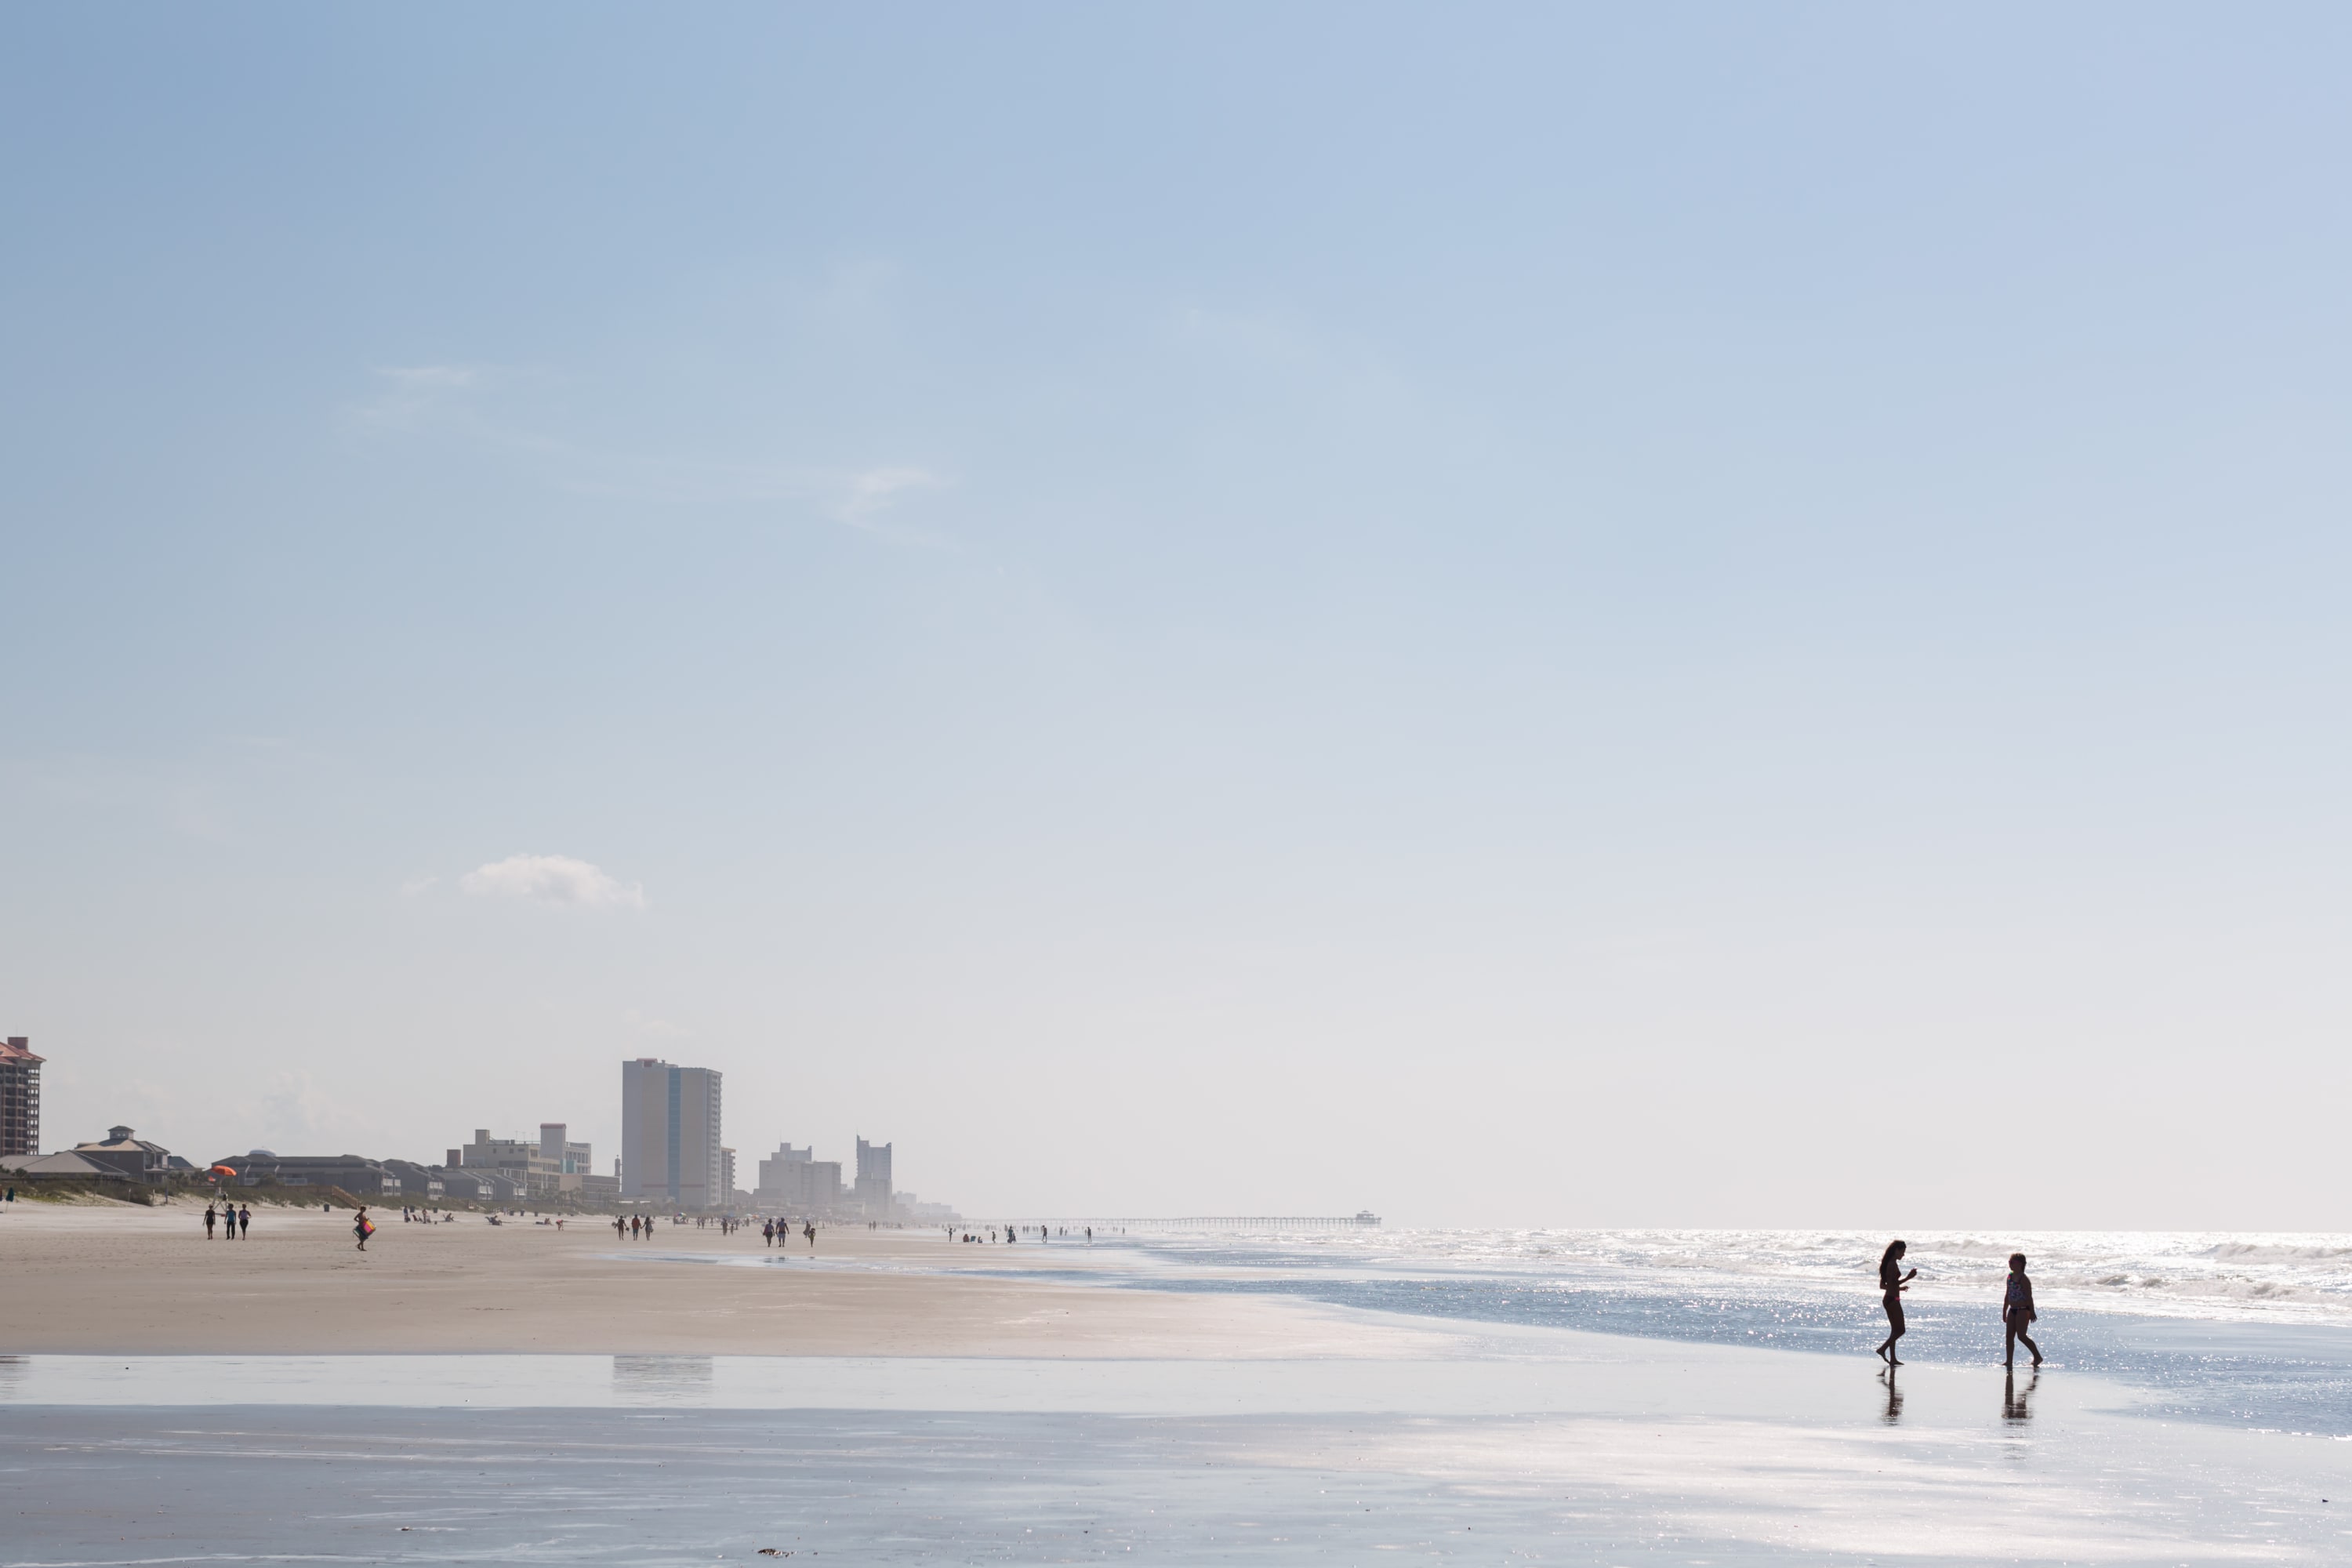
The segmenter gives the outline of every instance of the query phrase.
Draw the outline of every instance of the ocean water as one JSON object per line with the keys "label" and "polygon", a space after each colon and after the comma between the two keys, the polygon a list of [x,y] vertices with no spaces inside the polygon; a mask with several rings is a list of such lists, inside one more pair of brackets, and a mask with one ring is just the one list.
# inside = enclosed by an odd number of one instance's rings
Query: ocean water
{"label": "ocean water", "polygon": [[[1983,1364],[2001,1355],[2000,1294],[2011,1252],[2027,1252],[2041,1316],[2034,1333],[2053,1366],[2099,1373],[2143,1392],[2149,1415],[2332,1436],[2352,1436],[2352,1235],[2308,1234],[1941,1232],[1911,1234],[1906,1263],[1920,1271],[1906,1299],[1906,1361]],[[1131,1282],[1155,1289],[1286,1295],[1387,1312],[1864,1356],[1886,1331],[1874,1275],[1887,1237],[1840,1231],[1376,1231],[1295,1236],[1135,1234],[1109,1242],[1132,1255]]]}

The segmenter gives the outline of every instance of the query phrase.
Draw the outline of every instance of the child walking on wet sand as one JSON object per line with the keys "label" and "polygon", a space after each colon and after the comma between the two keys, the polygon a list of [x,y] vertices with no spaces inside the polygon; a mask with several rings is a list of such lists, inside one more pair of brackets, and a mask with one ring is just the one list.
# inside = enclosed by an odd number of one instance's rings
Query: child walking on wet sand
{"label": "child walking on wet sand", "polygon": [[1906,1331],[1901,1297],[1918,1272],[1916,1268],[1905,1272],[1900,1265],[1907,1250],[1907,1242],[1898,1239],[1890,1243],[1882,1257],[1879,1271],[1884,1310],[1889,1321],[1890,1332],[1874,1352],[1891,1366],[1902,1364],[1895,1352],[1897,1342]]}
{"label": "child walking on wet sand", "polygon": [[2037,1317],[2032,1282],[2025,1271],[2028,1259],[2021,1252],[2011,1255],[2002,1316],[2005,1328],[2005,1348],[2004,1365],[2013,1365],[2015,1347],[2022,1341],[2032,1355],[2032,1364],[2038,1368],[2043,1360],[2033,1339],[2025,1331]]}

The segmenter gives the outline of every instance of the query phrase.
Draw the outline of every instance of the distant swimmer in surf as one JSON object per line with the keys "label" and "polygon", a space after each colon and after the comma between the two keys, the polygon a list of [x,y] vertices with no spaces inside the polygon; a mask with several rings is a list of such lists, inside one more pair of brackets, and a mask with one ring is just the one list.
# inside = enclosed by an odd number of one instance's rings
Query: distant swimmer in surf
{"label": "distant swimmer in surf", "polygon": [[1898,1239],[1890,1243],[1883,1255],[1878,1271],[1884,1307],[1890,1324],[1890,1333],[1874,1352],[1891,1365],[1902,1364],[1895,1353],[1896,1342],[1906,1332],[1901,1296],[1918,1271],[1915,1268],[1905,1273],[1901,1268],[1901,1261],[1907,1250],[1906,1242]]}

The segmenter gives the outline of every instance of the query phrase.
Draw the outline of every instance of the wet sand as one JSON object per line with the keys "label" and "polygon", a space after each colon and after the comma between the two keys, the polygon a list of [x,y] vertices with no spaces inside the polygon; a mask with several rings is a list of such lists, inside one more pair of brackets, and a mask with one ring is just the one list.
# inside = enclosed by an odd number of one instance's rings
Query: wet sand
{"label": "wet sand", "polygon": [[2130,1394],[2093,1377],[2003,1381],[1979,1368],[1906,1368],[1896,1385],[1847,1358],[1540,1331],[1505,1336],[1484,1359],[1431,1363],[547,1357],[152,1359],[0,1358],[0,1564],[325,1560],[420,1564],[538,1562],[678,1564],[758,1560],[762,1550],[868,1563],[1378,1562],[1379,1554],[1591,1563],[2318,1563],[2344,1561],[2346,1445],[2284,1435],[2167,1423],[2121,1412]]}
{"label": "wet sand", "polygon": [[1423,1318],[1283,1300],[1143,1289],[1168,1266],[1127,1247],[960,1246],[935,1233],[828,1232],[782,1264],[758,1240],[674,1226],[634,1245],[598,1226],[383,1226],[364,1258],[351,1248],[347,1215],[264,1211],[249,1243],[205,1242],[191,1211],[17,1207],[0,1226],[0,1565],[326,1559],[424,1564],[550,1561],[656,1564],[767,1560],[761,1552],[900,1563],[1375,1561],[1377,1554],[1608,1563],[2324,1563],[2352,1552],[2352,1443],[2154,1415],[2141,1389],[2065,1370],[2011,1378],[1988,1366],[1916,1365],[1894,1377],[1870,1359]]}
{"label": "wet sand", "polygon": [[969,1245],[947,1242],[941,1231],[820,1230],[816,1248],[767,1249],[758,1235],[662,1224],[652,1241],[626,1241],[592,1217],[557,1228],[512,1220],[494,1227],[476,1215],[429,1226],[377,1211],[378,1231],[363,1255],[353,1248],[349,1212],[258,1208],[247,1239],[205,1241],[199,1205],[85,1206],[17,1202],[0,1216],[0,1354],[201,1354],[520,1353],[1240,1358],[1435,1354],[1454,1337],[1445,1332],[1292,1301],[1101,1289],[1081,1282],[1090,1271],[1121,1266],[1077,1243]]}

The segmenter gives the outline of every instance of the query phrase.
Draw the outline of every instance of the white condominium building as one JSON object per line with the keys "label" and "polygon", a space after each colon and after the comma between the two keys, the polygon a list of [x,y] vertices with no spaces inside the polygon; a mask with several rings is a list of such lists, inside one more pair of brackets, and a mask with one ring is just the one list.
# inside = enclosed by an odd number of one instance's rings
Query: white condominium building
{"label": "white condominium building", "polygon": [[679,1209],[722,1208],[730,1202],[721,1138],[721,1073],[713,1069],[677,1066],[653,1058],[639,1058],[623,1063],[622,1198],[648,1200]]}

